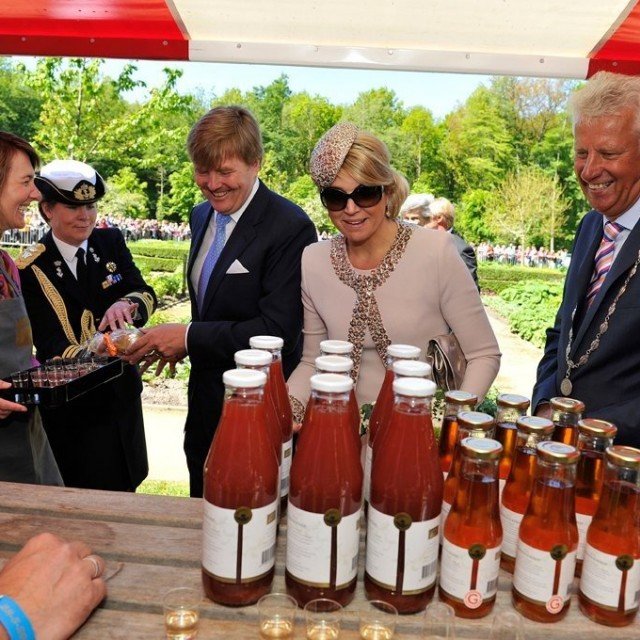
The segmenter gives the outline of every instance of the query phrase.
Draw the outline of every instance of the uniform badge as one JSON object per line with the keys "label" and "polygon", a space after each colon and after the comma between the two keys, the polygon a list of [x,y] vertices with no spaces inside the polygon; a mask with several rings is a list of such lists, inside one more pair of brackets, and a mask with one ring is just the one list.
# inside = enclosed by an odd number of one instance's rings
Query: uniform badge
{"label": "uniform badge", "polygon": [[43,253],[47,250],[44,244],[38,243],[24,249],[15,262],[18,269],[23,269],[27,267]]}
{"label": "uniform badge", "polygon": [[88,250],[92,257],[95,263],[99,263],[100,261],[100,257],[96,254],[94,249],[92,248],[94,247],[89,247],[89,249]]}
{"label": "uniform badge", "polygon": [[117,265],[113,262],[109,262],[105,264],[107,271],[114,274],[117,269]]}
{"label": "uniform badge", "polygon": [[63,275],[62,266],[62,262],[58,260],[57,260],[52,264],[54,264],[56,271],[56,275],[60,278],[62,278],[64,274]]}

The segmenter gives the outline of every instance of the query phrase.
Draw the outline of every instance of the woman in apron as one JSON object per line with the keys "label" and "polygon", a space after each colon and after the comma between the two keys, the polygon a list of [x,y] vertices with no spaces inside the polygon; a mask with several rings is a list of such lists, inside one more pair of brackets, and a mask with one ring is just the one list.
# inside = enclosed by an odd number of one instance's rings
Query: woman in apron
{"label": "woman in apron", "polygon": [[[0,480],[39,484],[62,485],[62,480],[43,427],[38,410],[34,406],[27,407],[0,398]],[[8,254],[0,249],[0,378],[8,377],[11,373],[28,368],[33,365],[31,328],[20,288],[17,268]],[[0,235],[6,230],[25,226],[25,213],[30,203],[38,198],[38,192],[34,185],[34,174],[39,162],[38,156],[30,145],[19,137],[0,131]],[[0,388],[8,388],[8,383],[0,382]]]}

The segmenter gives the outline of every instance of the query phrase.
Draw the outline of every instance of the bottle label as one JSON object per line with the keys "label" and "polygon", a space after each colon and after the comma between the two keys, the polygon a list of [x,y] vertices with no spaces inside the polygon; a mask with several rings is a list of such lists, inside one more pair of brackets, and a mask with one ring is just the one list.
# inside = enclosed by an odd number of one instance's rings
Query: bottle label
{"label": "bottle label", "polygon": [[363,480],[363,494],[365,502],[369,502],[370,498],[371,469],[372,467],[372,454],[373,450],[371,445],[367,444],[366,448],[365,459],[365,464]]}
{"label": "bottle label", "polygon": [[502,553],[512,558],[515,558],[520,524],[523,518],[523,514],[517,513],[500,504],[500,515],[503,532]]}
{"label": "bottle label", "polygon": [[452,507],[452,505],[444,500],[443,499],[441,510],[441,515],[440,519],[441,527],[440,525],[439,543],[442,544],[444,537],[444,528],[446,519]]}
{"label": "bottle label", "polygon": [[507,480],[505,479],[500,478],[499,481],[499,503],[500,505],[502,495],[504,488],[506,485]]}
{"label": "bottle label", "polygon": [[310,586],[337,589],[346,587],[357,575],[359,543],[359,526],[360,510],[350,515],[341,515],[338,509],[330,509],[325,513],[316,513],[303,510],[297,507],[289,499],[287,520],[286,569],[295,579]]}
{"label": "bottle label", "polygon": [[481,544],[475,544],[467,548],[461,547],[452,543],[445,537],[443,541],[440,575],[440,586],[449,596],[461,600],[468,609],[476,609],[486,600],[495,596],[497,592],[501,550],[500,546],[488,548]]}
{"label": "bottle label", "polygon": [[639,608],[640,600],[640,559],[627,554],[615,555],[605,553],[586,543],[580,586],[580,591],[590,601],[600,606],[621,612],[630,612]]}
{"label": "bottle label", "polygon": [[577,555],[577,560],[583,560],[585,551],[587,530],[594,516],[591,515],[576,513],[576,519],[579,536]]}
{"label": "bottle label", "polygon": [[576,557],[576,550],[568,551],[567,546],[559,544],[546,551],[532,547],[519,539],[517,547],[513,586],[523,596],[545,607],[549,614],[559,614],[570,597],[569,588],[573,581]]}
{"label": "bottle label", "polygon": [[289,482],[292,459],[292,452],[293,440],[292,438],[282,444],[282,460],[281,469],[280,492],[281,497],[287,496],[289,491]]}
{"label": "bottle label", "polygon": [[236,509],[221,508],[204,500],[203,534],[203,550],[202,563],[207,572],[217,579],[232,582],[249,582],[263,577],[275,564],[278,500],[267,506],[256,508],[240,507]]}
{"label": "bottle label", "polygon": [[424,521],[413,521],[408,513],[399,513],[394,516],[383,513],[369,505],[367,527],[366,570],[369,577],[384,588],[400,591],[405,594],[422,592],[433,586],[436,580],[439,539],[438,533],[440,521],[440,516]]}

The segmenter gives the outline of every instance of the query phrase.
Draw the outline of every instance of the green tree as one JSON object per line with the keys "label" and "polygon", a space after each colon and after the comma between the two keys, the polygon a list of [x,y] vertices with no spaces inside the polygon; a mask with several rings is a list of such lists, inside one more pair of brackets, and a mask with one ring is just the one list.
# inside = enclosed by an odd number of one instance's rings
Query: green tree
{"label": "green tree", "polygon": [[0,59],[0,130],[5,130],[20,136],[28,140],[32,140],[37,129],[39,116],[42,106],[42,100],[32,88],[25,86],[21,71],[17,69],[7,60]]}
{"label": "green tree", "polygon": [[359,127],[374,134],[386,139],[390,130],[401,125],[404,115],[402,104],[398,99],[394,91],[386,88],[380,88],[360,93],[353,104],[344,108],[344,119],[353,123]]}
{"label": "green tree", "polygon": [[125,167],[110,177],[107,183],[107,191],[100,203],[101,214],[139,218],[147,218],[149,213],[148,208],[148,199],[146,193],[146,183],[139,181],[138,177],[131,168]]}

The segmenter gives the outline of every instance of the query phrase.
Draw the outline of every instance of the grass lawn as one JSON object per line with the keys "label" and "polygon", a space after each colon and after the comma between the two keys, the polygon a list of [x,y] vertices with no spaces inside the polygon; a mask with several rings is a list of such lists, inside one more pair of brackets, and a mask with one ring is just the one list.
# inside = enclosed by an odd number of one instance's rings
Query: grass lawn
{"label": "grass lawn", "polygon": [[189,485],[187,482],[152,480],[147,479],[137,488],[137,493],[155,495],[165,495],[183,497],[189,497]]}

